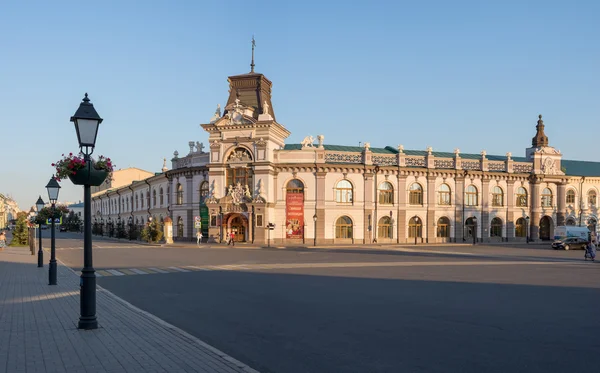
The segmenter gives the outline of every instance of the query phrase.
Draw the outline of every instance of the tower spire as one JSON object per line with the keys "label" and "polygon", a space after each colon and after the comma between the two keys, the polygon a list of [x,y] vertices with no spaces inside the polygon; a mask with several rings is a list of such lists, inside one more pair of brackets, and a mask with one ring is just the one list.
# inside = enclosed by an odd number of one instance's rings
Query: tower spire
{"label": "tower spire", "polygon": [[254,37],[254,34],[252,37],[252,53],[251,66],[251,73],[254,73],[254,66],[255,68],[254,59],[254,50],[256,45]]}
{"label": "tower spire", "polygon": [[538,118],[539,118],[537,122],[536,129],[536,134],[534,138],[532,140],[532,146],[535,147],[539,147],[548,146],[549,142],[548,141],[548,137],[545,135],[544,130],[544,126],[542,118],[542,117],[541,113]]}

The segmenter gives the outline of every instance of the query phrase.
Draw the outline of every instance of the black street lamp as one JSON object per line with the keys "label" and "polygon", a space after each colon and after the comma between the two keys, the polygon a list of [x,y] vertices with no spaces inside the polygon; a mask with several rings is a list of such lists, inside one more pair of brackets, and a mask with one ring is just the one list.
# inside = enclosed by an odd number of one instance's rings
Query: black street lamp
{"label": "black street lamp", "polygon": [[57,265],[55,253],[56,250],[55,245],[55,204],[58,198],[60,186],[56,180],[53,175],[48,183],[46,187],[51,205],[51,258],[49,264],[49,285],[57,285]]}
{"label": "black street lamp", "polygon": [[316,212],[313,216],[314,226],[314,246],[316,246],[317,236],[317,217]]}
{"label": "black street lamp", "polygon": [[476,243],[477,237],[477,219],[474,215],[472,218],[473,226],[473,245],[477,244]]}
{"label": "black street lamp", "polygon": [[[79,329],[97,329],[98,325],[96,317],[96,280],[95,271],[93,267],[92,248],[91,215],[91,187],[88,181],[84,186],[84,266],[81,273],[80,290],[80,316],[78,326]],[[90,156],[94,150],[99,125],[103,120],[98,114],[91,103],[86,92],[85,96],[76,112],[69,120],[74,123],[78,139],[80,149],[83,154],[88,167],[91,167],[91,160]]]}
{"label": "black street lamp", "polygon": [[529,234],[529,225],[530,217],[528,216],[525,217],[526,223],[526,242],[528,245],[530,241]]}
{"label": "black street lamp", "polygon": [[39,246],[38,253],[38,267],[43,268],[43,260],[42,239],[42,230],[41,228],[42,222],[39,215],[45,205],[44,201],[41,198],[41,194],[36,202],[36,206],[38,214],[38,219],[37,217],[38,225],[39,236],[38,245]]}

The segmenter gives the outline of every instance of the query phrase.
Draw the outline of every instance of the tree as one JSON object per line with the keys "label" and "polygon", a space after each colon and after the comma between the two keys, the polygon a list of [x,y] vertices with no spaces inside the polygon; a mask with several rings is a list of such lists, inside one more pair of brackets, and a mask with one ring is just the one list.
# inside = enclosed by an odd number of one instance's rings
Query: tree
{"label": "tree", "polygon": [[13,238],[9,246],[24,246],[28,244],[28,233],[27,220],[28,214],[22,211],[17,214],[17,218],[15,228],[13,232]]}
{"label": "tree", "polygon": [[161,224],[155,219],[154,219],[144,227],[141,233],[142,240],[150,242],[157,242],[161,240],[163,236],[163,233],[161,228]]}
{"label": "tree", "polygon": [[[52,208],[47,206],[42,209],[38,214],[37,222],[41,222],[41,224],[45,224],[52,215]],[[69,213],[69,209],[64,205],[55,205],[55,212],[54,216],[57,218],[63,217],[63,224],[65,219]]]}
{"label": "tree", "polygon": [[76,232],[80,231],[80,228],[82,224],[82,221],[80,217],[72,211],[69,211],[68,215],[64,218],[62,223],[67,226],[67,230]]}

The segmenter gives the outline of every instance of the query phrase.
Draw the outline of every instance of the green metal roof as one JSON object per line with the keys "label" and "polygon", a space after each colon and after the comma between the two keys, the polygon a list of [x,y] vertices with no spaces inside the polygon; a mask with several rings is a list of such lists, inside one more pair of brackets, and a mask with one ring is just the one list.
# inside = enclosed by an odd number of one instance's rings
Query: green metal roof
{"label": "green metal roof", "polygon": [[573,160],[561,160],[561,166],[566,175],[573,176],[600,176],[600,162],[583,161]]}

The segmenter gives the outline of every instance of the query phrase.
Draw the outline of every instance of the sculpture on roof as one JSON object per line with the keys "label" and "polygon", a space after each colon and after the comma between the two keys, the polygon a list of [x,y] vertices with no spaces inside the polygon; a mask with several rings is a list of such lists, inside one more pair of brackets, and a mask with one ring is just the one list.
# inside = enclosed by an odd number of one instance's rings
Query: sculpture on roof
{"label": "sculpture on roof", "polygon": [[317,138],[318,142],[318,146],[319,148],[323,148],[324,146],[324,135],[318,135]]}
{"label": "sculpture on roof", "polygon": [[218,104],[214,114],[212,118],[210,119],[210,123],[214,123],[215,122],[219,119],[221,118],[221,111],[220,104]]}
{"label": "sculpture on roof", "polygon": [[311,136],[309,135],[303,139],[301,143],[303,149],[304,148],[311,147],[312,149],[314,140],[313,136]]}

